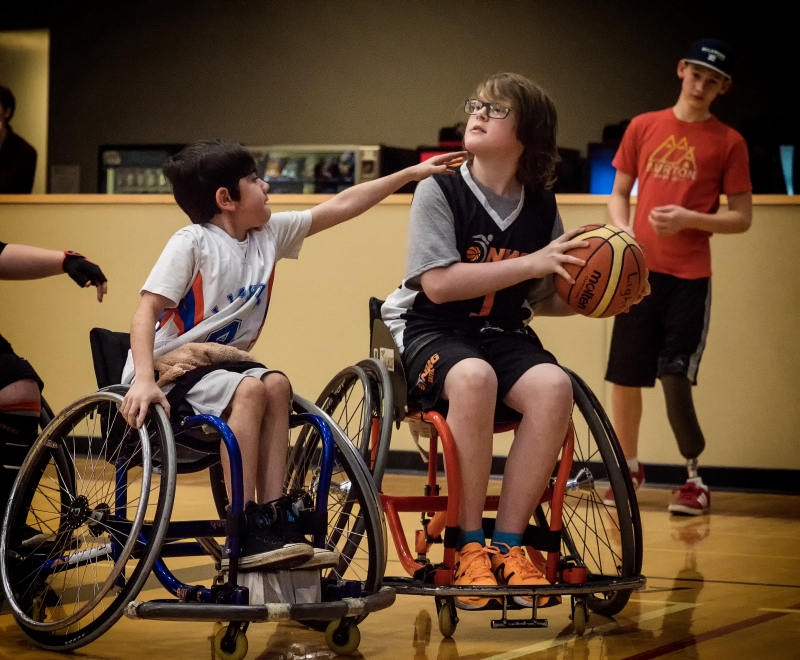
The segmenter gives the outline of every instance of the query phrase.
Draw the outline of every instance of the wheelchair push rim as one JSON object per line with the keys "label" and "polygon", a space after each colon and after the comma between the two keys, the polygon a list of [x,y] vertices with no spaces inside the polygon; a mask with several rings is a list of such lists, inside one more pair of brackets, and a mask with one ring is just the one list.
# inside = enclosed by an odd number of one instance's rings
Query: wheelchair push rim
{"label": "wheelchair push rim", "polygon": [[[169,426],[161,410],[149,414],[147,423],[137,431],[127,426],[119,413],[121,392],[100,391],[76,401],[58,414],[37,440],[22,467],[13,488],[0,539],[0,570],[3,586],[15,617],[34,642],[51,649],[80,647],[100,635],[118,619],[127,599],[134,597],[150,571],[151,550],[163,540],[162,525],[152,525],[146,544],[142,531],[154,498],[159,509],[171,508],[174,489],[174,450],[162,431]],[[24,527],[39,533],[43,540],[28,551],[13,531]],[[56,460],[56,475],[46,473],[49,463],[61,453],[75,478],[64,478]],[[137,566],[126,580],[129,560],[138,559]],[[59,511],[52,499],[56,490],[63,501]],[[155,464],[160,462],[162,477],[154,481]]]}

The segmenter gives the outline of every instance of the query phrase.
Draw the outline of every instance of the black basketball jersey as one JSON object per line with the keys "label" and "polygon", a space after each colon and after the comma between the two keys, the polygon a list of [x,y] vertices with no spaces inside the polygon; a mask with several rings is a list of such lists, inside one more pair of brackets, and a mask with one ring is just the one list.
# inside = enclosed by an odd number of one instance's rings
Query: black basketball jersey
{"label": "black basketball jersey", "polygon": [[[540,250],[551,242],[557,211],[554,193],[525,186],[521,207],[516,217],[504,222],[497,215],[493,218],[478,195],[474,182],[467,182],[460,170],[451,175],[435,175],[434,180],[441,190],[453,214],[456,245],[462,264],[500,261],[518,257]],[[436,304],[432,302],[422,290],[412,291],[403,286],[389,297],[384,307],[384,319],[394,318],[394,322],[389,322],[399,346],[407,345],[423,332],[452,330],[475,333],[487,325],[508,329],[521,329],[531,313],[527,298],[537,280],[531,279],[482,297]]]}

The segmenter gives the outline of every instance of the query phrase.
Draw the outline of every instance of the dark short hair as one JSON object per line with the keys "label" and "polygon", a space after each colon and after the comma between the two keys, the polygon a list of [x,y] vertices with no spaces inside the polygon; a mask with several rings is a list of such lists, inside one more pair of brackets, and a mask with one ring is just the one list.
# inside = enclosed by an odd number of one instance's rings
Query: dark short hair
{"label": "dark short hair", "polygon": [[10,89],[4,86],[0,85],[0,105],[5,109],[11,109],[11,114],[9,117],[9,121],[13,117],[15,110],[16,102],[13,94]]}
{"label": "dark short hair", "polygon": [[179,206],[189,217],[193,223],[198,224],[210,221],[220,210],[216,201],[216,193],[219,188],[226,188],[233,200],[240,200],[239,180],[256,172],[256,166],[253,156],[241,145],[225,140],[215,139],[198,141],[187,146],[177,154],[169,158],[163,169],[164,174],[171,184],[174,197]]}
{"label": "dark short hair", "polygon": [[544,90],[524,76],[512,73],[499,73],[490,77],[479,85],[476,90],[476,95],[482,94],[490,101],[502,101],[510,105],[517,121],[517,138],[524,148],[517,172],[517,178],[522,184],[547,189],[551,188],[555,181],[555,168],[559,159],[556,142],[557,126],[557,115],[554,103]]}

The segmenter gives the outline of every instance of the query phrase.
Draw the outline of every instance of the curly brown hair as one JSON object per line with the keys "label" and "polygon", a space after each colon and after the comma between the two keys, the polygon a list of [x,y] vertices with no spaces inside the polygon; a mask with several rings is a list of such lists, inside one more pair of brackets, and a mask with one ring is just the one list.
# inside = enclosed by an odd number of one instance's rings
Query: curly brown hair
{"label": "curly brown hair", "polygon": [[557,123],[557,114],[554,103],[543,89],[524,76],[512,73],[499,73],[491,76],[476,87],[475,96],[482,95],[490,102],[503,102],[509,105],[516,116],[517,126],[517,138],[524,148],[517,171],[517,179],[521,184],[549,189],[555,184],[555,169],[559,158],[556,145]]}

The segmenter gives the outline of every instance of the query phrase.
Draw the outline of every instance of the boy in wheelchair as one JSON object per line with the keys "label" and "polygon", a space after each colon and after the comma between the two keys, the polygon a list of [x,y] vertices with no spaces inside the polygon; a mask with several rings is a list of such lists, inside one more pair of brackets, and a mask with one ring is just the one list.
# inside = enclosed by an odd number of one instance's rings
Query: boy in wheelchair
{"label": "boy in wheelchair", "polygon": [[[434,176],[417,187],[411,208],[406,278],[382,305],[382,314],[401,352],[407,380],[409,410],[444,412],[456,443],[461,476],[461,494],[454,585],[472,586],[505,584],[518,586],[548,584],[522,547],[523,533],[548,482],[570,422],[572,391],[569,377],[526,324],[533,314],[560,316],[575,313],[554,293],[554,274],[573,282],[563,265],[585,263],[566,253],[587,243],[573,240],[580,230],[565,233],[551,188],[557,159],[555,106],[543,90],[521,75],[503,73],[482,82],[464,108],[469,117],[463,142],[470,155],[454,177]],[[481,517],[492,463],[493,426],[498,413],[522,416],[506,465],[492,544],[486,547]],[[465,597],[456,601],[461,608],[476,609],[488,605],[487,598]],[[532,606],[531,598],[514,597],[521,606]]]}
{"label": "boy in wheelchair", "polygon": [[[171,184],[176,201],[193,222],[172,236],[141,290],[141,301],[131,325],[131,348],[121,381],[131,385],[120,410],[130,426],[141,428],[151,404],[159,403],[174,420],[167,395],[173,386],[157,387],[153,360],[188,344],[213,342],[246,351],[256,343],[269,308],[276,262],[283,257],[297,258],[304,238],[359,215],[408,182],[447,172],[447,164],[462,154],[444,155],[377,180],[352,187],[308,211],[271,214],[267,198],[268,184],[257,176],[254,158],[242,146],[218,139],[194,143],[169,160],[164,171]],[[175,384],[194,413],[215,415],[225,419],[238,440],[242,456],[246,530],[242,541],[240,569],[313,567],[336,564],[334,553],[312,548],[300,530],[291,500],[283,496],[292,391],[286,375],[251,362],[224,363],[187,372]],[[230,469],[225,446],[220,447],[226,483],[230,492]]]}

